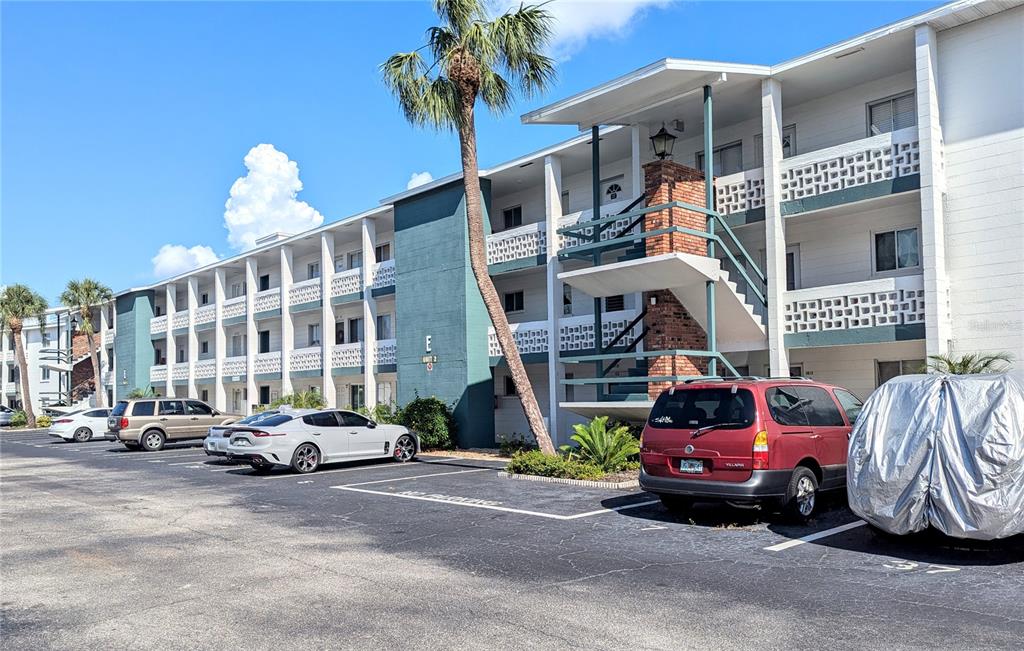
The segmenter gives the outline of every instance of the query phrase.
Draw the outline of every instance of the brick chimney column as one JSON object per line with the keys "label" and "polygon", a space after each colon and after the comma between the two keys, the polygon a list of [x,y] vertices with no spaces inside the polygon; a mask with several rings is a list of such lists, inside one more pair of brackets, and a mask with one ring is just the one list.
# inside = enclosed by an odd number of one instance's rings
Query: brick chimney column
{"label": "brick chimney column", "polygon": [[[646,291],[643,297],[647,313],[643,324],[650,330],[645,341],[646,348],[652,350],[686,349],[691,350],[704,350],[707,346],[706,333],[670,290]],[[704,176],[702,172],[669,160],[651,162],[644,165],[646,205],[650,206],[679,201],[699,206],[705,206]],[[645,239],[647,257],[676,252],[707,256],[707,240],[684,233],[670,233]],[[674,226],[679,226],[699,231],[706,231],[706,215],[674,207],[645,215],[644,230],[649,231]],[[707,358],[667,355],[649,359],[649,376],[669,376],[703,375],[707,368]],[[648,383],[648,396],[655,400],[663,390],[671,386],[672,382]]]}

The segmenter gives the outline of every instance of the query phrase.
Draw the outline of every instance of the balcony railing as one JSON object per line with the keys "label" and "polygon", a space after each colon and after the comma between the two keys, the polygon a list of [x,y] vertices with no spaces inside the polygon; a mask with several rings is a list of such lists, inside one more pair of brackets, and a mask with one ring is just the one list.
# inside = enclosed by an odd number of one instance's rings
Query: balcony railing
{"label": "balcony railing", "polygon": [[395,264],[394,260],[388,260],[374,265],[372,275],[372,289],[379,289],[395,285]]}
{"label": "balcony railing", "polygon": [[293,284],[290,288],[289,293],[289,305],[297,305],[319,301],[321,297],[321,278],[314,278]]}
{"label": "balcony railing", "polygon": [[172,367],[172,380],[177,381],[188,380],[190,362],[177,362]]}
{"label": "balcony railing", "polygon": [[189,314],[188,310],[181,310],[174,313],[171,318],[171,326],[173,330],[176,330],[188,327],[188,320]]}
{"label": "balcony railing", "polygon": [[211,359],[197,361],[195,365],[194,375],[196,379],[206,379],[215,377],[216,371],[216,361]]}
{"label": "balcony railing", "polygon": [[396,364],[397,360],[397,348],[395,339],[385,339],[376,341],[374,353],[374,365],[383,365]]}
{"label": "balcony railing", "polygon": [[331,296],[336,297],[354,294],[361,290],[362,280],[361,269],[356,268],[335,274],[332,279],[331,288]]}
{"label": "balcony railing", "polygon": [[321,369],[322,352],[320,346],[313,346],[304,348],[292,350],[290,354],[290,362],[289,367],[291,372],[297,372],[317,370]]}
{"label": "balcony railing", "polygon": [[789,291],[784,294],[784,333],[789,334],[843,330],[881,326],[925,323],[923,277],[917,275],[875,279],[866,281]]}
{"label": "balcony railing", "polygon": [[[781,201],[785,202],[919,173],[919,145],[916,126],[806,153],[783,160],[781,172]],[[764,205],[763,169],[759,168],[717,178],[715,182],[716,204],[721,215],[759,208]]]}
{"label": "balcony railing", "polygon": [[114,343],[115,331],[111,329],[109,329],[104,332],[103,342],[106,346]]}
{"label": "balcony railing", "polygon": [[150,367],[150,383],[162,383],[167,381],[167,365],[154,365]]}
{"label": "balcony railing", "polygon": [[530,224],[487,236],[487,263],[493,265],[520,259],[533,258],[545,254],[547,250],[547,236],[545,224],[543,222]]}
{"label": "balcony railing", "polygon": [[222,377],[226,378],[236,376],[240,376],[246,373],[247,360],[246,356],[236,356],[225,358],[222,363]]}
{"label": "balcony railing", "polygon": [[363,363],[362,343],[358,342],[354,343],[333,345],[331,352],[331,356],[332,368],[352,368],[361,367]]}
{"label": "balcony railing", "polygon": [[[594,315],[581,315],[559,319],[559,352],[585,351],[594,349]],[[534,321],[510,324],[520,353],[547,353],[549,349],[548,342],[548,321]],[[607,346],[639,314],[637,310],[622,310],[602,314],[603,345]],[[488,329],[488,351],[490,356],[497,357],[502,355],[499,342],[493,328]],[[642,328],[638,324],[617,343],[628,347]]]}
{"label": "balcony railing", "polygon": [[160,334],[166,332],[168,323],[168,318],[165,314],[151,319],[150,324],[150,334]]}
{"label": "balcony railing", "polygon": [[282,354],[280,350],[275,352],[261,353],[257,355],[254,361],[254,371],[256,374],[275,373],[280,373],[282,369]]}
{"label": "balcony railing", "polygon": [[216,307],[213,305],[205,305],[197,308],[195,315],[195,324],[197,325],[214,322],[216,318]]}
{"label": "balcony railing", "polygon": [[246,315],[246,297],[244,295],[225,300],[222,309],[222,319],[228,319]]}
{"label": "balcony railing", "polygon": [[278,309],[282,306],[280,299],[281,292],[280,288],[273,288],[257,293],[254,299],[254,312],[263,312]]}
{"label": "balcony railing", "polygon": [[109,370],[104,370],[101,374],[101,382],[104,386],[112,384],[112,372]]}

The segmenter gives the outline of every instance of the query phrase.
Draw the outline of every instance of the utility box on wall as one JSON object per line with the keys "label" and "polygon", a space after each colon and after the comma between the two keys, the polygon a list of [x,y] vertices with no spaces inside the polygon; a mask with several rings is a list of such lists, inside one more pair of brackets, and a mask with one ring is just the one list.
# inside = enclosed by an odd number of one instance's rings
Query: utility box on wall
{"label": "utility box on wall", "polygon": [[[395,247],[398,400],[403,405],[417,397],[435,396],[453,406],[458,427],[457,442],[462,447],[494,446],[493,384],[488,354],[488,329],[490,322],[470,266],[463,184],[460,180],[395,203]],[[486,209],[490,193],[489,181],[481,179],[485,231],[489,231]]]}

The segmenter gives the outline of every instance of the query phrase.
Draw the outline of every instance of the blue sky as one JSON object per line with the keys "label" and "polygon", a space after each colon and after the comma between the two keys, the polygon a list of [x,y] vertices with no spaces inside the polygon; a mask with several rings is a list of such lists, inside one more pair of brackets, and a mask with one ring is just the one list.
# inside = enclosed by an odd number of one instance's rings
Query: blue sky
{"label": "blue sky", "polygon": [[[25,282],[53,302],[68,279],[91,275],[117,290],[155,281],[153,259],[163,245],[204,246],[222,258],[237,253],[225,225],[225,205],[234,182],[248,173],[243,159],[256,144],[267,143],[296,163],[303,188],[297,198],[330,222],[376,205],[381,198],[405,189],[412,174],[428,172],[436,178],[458,170],[458,149],[455,137],[409,127],[380,81],[377,66],[391,53],[417,47],[434,17],[428,2],[240,3],[3,3],[0,7],[0,139],[0,283]],[[598,3],[563,7],[556,49],[560,59],[558,82],[546,96],[522,101],[505,117],[482,116],[478,124],[481,165],[486,166],[575,135],[571,127],[521,126],[518,114],[667,56],[771,64],[936,6],[939,2],[641,2],[632,4]],[[284,188],[295,179],[265,148],[263,160]],[[232,214],[243,215],[253,208],[241,187]]]}

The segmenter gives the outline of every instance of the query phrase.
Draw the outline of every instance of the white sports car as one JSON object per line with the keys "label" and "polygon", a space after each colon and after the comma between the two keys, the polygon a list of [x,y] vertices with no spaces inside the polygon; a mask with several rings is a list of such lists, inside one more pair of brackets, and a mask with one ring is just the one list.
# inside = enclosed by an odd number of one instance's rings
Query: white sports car
{"label": "white sports car", "polygon": [[203,449],[207,455],[212,456],[226,457],[232,428],[252,425],[280,413],[287,412],[294,417],[300,415],[314,412],[315,410],[290,410],[283,408],[257,413],[230,424],[211,426],[203,443]]}
{"label": "white sports car", "polygon": [[280,413],[247,425],[235,424],[229,431],[229,443],[226,450],[229,459],[247,462],[257,471],[265,471],[277,466],[289,466],[297,472],[305,474],[315,471],[323,463],[390,457],[399,462],[411,461],[419,451],[419,441],[416,434],[403,426],[379,424],[357,413],[340,410],[323,410],[304,414]]}

